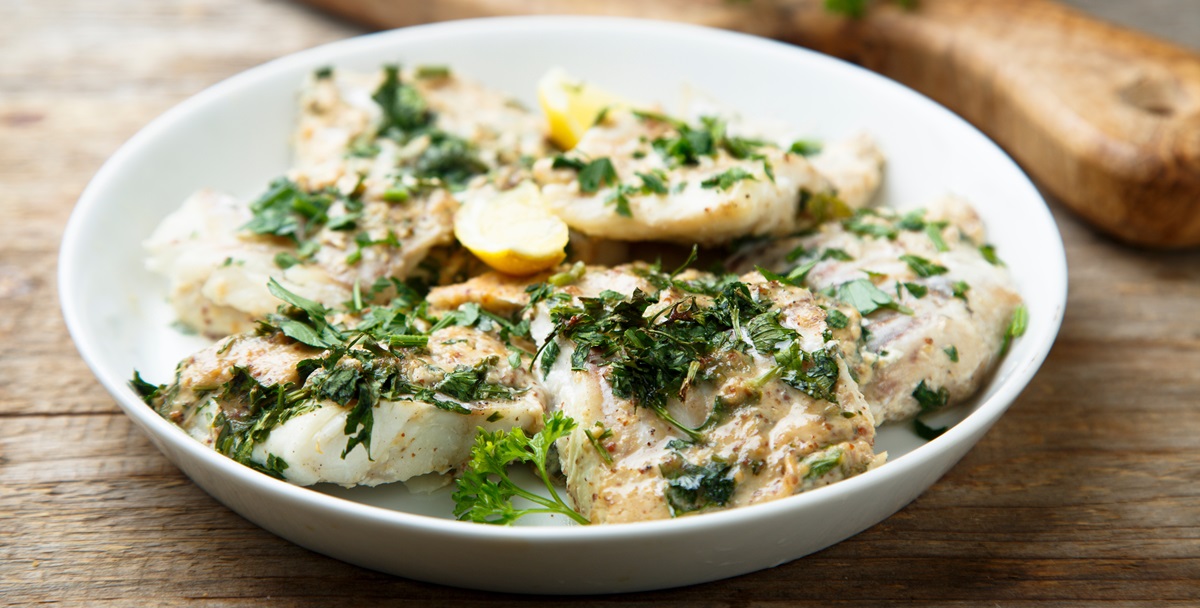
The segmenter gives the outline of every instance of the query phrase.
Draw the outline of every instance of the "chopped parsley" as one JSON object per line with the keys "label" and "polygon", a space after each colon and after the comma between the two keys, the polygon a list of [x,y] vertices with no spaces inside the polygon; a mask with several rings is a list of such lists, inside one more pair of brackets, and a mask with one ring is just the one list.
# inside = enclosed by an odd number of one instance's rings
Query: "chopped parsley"
{"label": "chopped parsley", "polygon": [[919,231],[925,229],[925,222],[923,218],[925,211],[924,209],[916,209],[906,213],[896,224],[899,229],[911,231]]}
{"label": "chopped parsley", "polygon": [[561,348],[558,342],[550,339],[542,350],[540,362],[540,368],[543,380],[547,378],[558,358]]}
{"label": "chopped parsley", "polygon": [[944,266],[939,265],[919,256],[908,254],[900,256],[900,259],[906,263],[919,277],[925,278],[947,273],[948,269]]}
{"label": "chopped parsley", "polygon": [[921,438],[928,441],[935,439],[947,431],[949,427],[932,427],[924,423],[921,420],[913,418],[913,424],[914,432]]}
{"label": "chopped parsley", "polygon": [[645,194],[668,194],[668,178],[662,170],[658,169],[654,169],[646,173],[637,172],[637,175],[642,181],[641,193]]}
{"label": "chopped parsley", "polygon": [[578,172],[578,179],[580,186],[580,191],[584,193],[595,193],[603,186],[615,186],[619,181],[616,171],[610,159],[606,157],[598,158],[586,163],[581,160],[561,155],[555,157],[552,163],[552,169],[572,169]]}
{"label": "chopped parsley", "polygon": [[606,200],[606,204],[615,204],[616,214],[626,217],[632,217],[633,215],[628,196],[635,195],[668,194],[667,184],[668,178],[662,170],[654,169],[646,173],[635,173],[643,181],[640,187],[624,184],[618,184]]}
{"label": "chopped parsley", "polygon": [[853,261],[854,259],[850,254],[839,248],[828,248],[823,251],[820,257],[821,260],[833,259],[839,261]]}
{"label": "chopped parsley", "polygon": [[799,245],[787,253],[785,257],[785,260],[790,263],[794,263],[801,258],[806,257],[811,254],[803,245]]}
{"label": "chopped parsley", "polygon": [[431,79],[446,78],[451,75],[451,71],[449,67],[444,65],[421,65],[416,68],[415,73],[416,78],[421,79]]}
{"label": "chopped parsley", "polygon": [[487,165],[480,160],[473,147],[465,139],[440,131],[430,132],[430,143],[415,161],[412,173],[419,179],[437,179],[452,187],[462,187],[473,177],[487,171]]}
{"label": "chopped parsley", "polygon": [[814,193],[806,189],[801,189],[799,194],[798,207],[798,213],[806,216],[816,223],[821,223],[832,220],[850,217],[854,213],[844,201],[831,192],[818,192]]}
{"label": "chopped parsley", "polygon": [[255,234],[285,237],[298,243],[311,237],[329,220],[328,211],[336,199],[331,193],[324,191],[313,193],[307,192],[287,178],[279,178],[271,182],[267,191],[250,204],[252,219],[241,228]]}
{"label": "chopped parsley", "polygon": [[[415,87],[401,81],[399,67],[394,65],[384,67],[385,78],[372,97],[381,109],[383,118],[376,135],[393,139],[400,143],[406,143],[421,135],[428,136],[429,142],[408,171],[419,180],[439,180],[441,184],[454,188],[462,187],[471,177],[486,172],[487,166],[478,156],[473,146],[463,139],[436,128],[436,115]],[[449,69],[443,66],[423,66],[416,69],[416,78],[441,78],[449,76]]]}
{"label": "chopped parsley", "polygon": [[793,142],[789,148],[789,152],[807,157],[819,154],[823,147],[821,142],[815,140],[801,139]]}
{"label": "chopped parsley", "polygon": [[[865,15],[867,8],[868,0],[824,0],[824,7],[828,12],[839,14],[856,19],[861,18]],[[915,8],[918,0],[895,0],[897,5],[906,10],[911,10]]]}
{"label": "chopped parsley", "polygon": [[959,354],[956,346],[953,345],[944,349],[943,349],[950,361],[955,363],[959,362]]}
{"label": "chopped parsley", "polygon": [[386,236],[380,239],[372,239],[370,235],[364,232],[356,235],[354,241],[357,249],[346,256],[345,263],[349,265],[354,265],[361,261],[363,250],[370,247],[377,246],[388,246],[399,249],[401,245],[395,232],[389,230]]}
{"label": "chopped parsley", "polygon": [[923,379],[911,394],[919,405],[922,413],[927,413],[942,408],[947,404],[949,397],[948,389],[941,387],[934,389],[928,386]]}
{"label": "chopped parsley", "polygon": [[830,309],[826,311],[826,322],[828,326],[834,329],[843,329],[847,327],[849,323],[849,317],[837,309]]}
{"label": "chopped parsley", "polygon": [[722,149],[737,160],[761,160],[764,165],[764,172],[770,180],[774,181],[773,167],[757,149],[772,145],[767,142],[759,140],[728,135],[724,120],[713,116],[702,116],[698,124],[693,125],[660,113],[634,110],[634,115],[644,120],[666,123],[673,128],[675,133],[656,138],[650,145],[671,167],[699,165],[701,157],[716,157]]}
{"label": "chopped parsley", "polygon": [[1007,353],[1012,341],[1016,338],[1022,336],[1026,332],[1028,321],[1028,310],[1024,304],[1019,304],[1013,311],[1009,324],[1006,328],[1003,337],[1000,355]]}
{"label": "chopped parsley", "polygon": [[841,464],[844,458],[844,451],[840,448],[832,448],[826,451],[813,454],[805,458],[801,463],[808,466],[808,471],[805,475],[805,480],[813,480],[823,476],[831,472]]}
{"label": "chopped parsley", "polygon": [[732,464],[715,459],[703,465],[695,465],[677,456],[659,467],[666,481],[665,495],[673,517],[714,507],[724,507],[730,500],[736,488],[736,482],[731,475]]}
{"label": "chopped parsley", "polygon": [[912,314],[912,310],[897,303],[888,294],[877,287],[868,279],[858,279],[841,284],[835,292],[838,299],[854,307],[864,316],[883,308],[891,309],[904,314]]}
{"label": "chopped parsley", "polygon": [[947,252],[949,249],[942,236],[942,230],[949,224],[946,222],[931,222],[926,224],[925,231],[928,237],[939,252]]}
{"label": "chopped parsley", "polygon": [[917,283],[909,282],[904,282],[902,284],[906,290],[918,299],[923,298],[928,292],[928,288],[925,286]]}
{"label": "chopped parsley", "polygon": [[833,355],[824,350],[809,352],[801,350],[798,343],[793,341],[788,349],[776,352],[775,357],[778,364],[779,376],[784,383],[816,399],[837,404],[836,388],[839,372],[837,362]]}
{"label": "chopped parsley", "polygon": [[756,181],[756,178],[750,173],[739,167],[733,167],[721,173],[712,176],[700,182],[701,187],[707,189],[715,188],[721,190],[726,190],[730,188],[737,182],[744,180]]}
{"label": "chopped parsley", "polygon": [[219,431],[213,445],[214,449],[238,462],[274,476],[281,476],[282,470],[278,461],[263,467],[251,459],[254,447],[266,439],[272,429],[294,417],[315,409],[316,405],[293,392],[291,384],[268,386],[261,385],[245,368],[234,367],[233,378],[221,387],[219,400],[234,403],[233,407],[223,408],[217,413],[213,426]]}
{"label": "chopped parsley", "polygon": [[862,236],[871,236],[879,238],[894,239],[898,233],[897,229],[885,220],[869,210],[861,210],[857,213],[843,222],[843,226],[849,231]]}
{"label": "chopped parsley", "polygon": [[746,332],[757,351],[761,353],[773,353],[780,349],[780,343],[788,343],[796,336],[794,331],[784,327],[778,322],[778,312],[767,312],[754,317],[745,324]]}
{"label": "chopped parsley", "polygon": [[607,448],[603,444],[603,440],[613,437],[613,430],[603,427],[602,423],[598,422],[596,424],[602,431],[594,434],[590,429],[585,429],[584,433],[590,443],[596,451],[607,464],[612,465],[613,459]]}
{"label": "chopped parsley", "polygon": [[383,200],[387,202],[396,203],[405,202],[409,200],[411,196],[409,190],[401,186],[398,186],[386,189],[382,196]]}
{"label": "chopped parsley", "polygon": [[1004,262],[997,256],[994,246],[990,244],[986,244],[979,247],[979,251],[986,261],[995,266],[1005,266]]}
{"label": "chopped parsley", "polygon": [[574,284],[586,274],[586,266],[582,261],[574,263],[571,268],[566,271],[560,272],[550,276],[547,280],[547,283],[552,286],[561,287]]}
{"label": "chopped parsley", "polygon": [[960,280],[955,282],[951,285],[953,297],[967,301],[967,292],[971,289],[968,283]]}
{"label": "chopped parsley", "polygon": [[614,205],[616,214],[625,217],[632,217],[633,213],[628,196],[637,192],[635,188],[621,184],[616,187],[610,195],[606,198],[605,203]]}
{"label": "chopped parsley", "polygon": [[549,309],[554,328],[540,354],[543,373],[561,356],[555,339],[559,337],[572,341],[571,369],[586,372],[592,365],[602,368],[615,396],[651,410],[685,434],[693,442],[701,440],[699,431],[682,425],[669,414],[666,407],[671,397],[682,397],[691,384],[712,378],[711,362],[713,353],[729,351],[743,352],[752,345],[762,355],[774,355],[776,365],[760,382],[777,377],[783,382],[818,399],[836,402],[834,391],[838,376],[837,361],[825,350],[809,353],[800,350],[797,332],[779,325],[779,311],[770,300],[755,300],[748,286],[731,275],[706,281],[682,281],[653,268],[644,272],[646,278],[661,288],[672,286],[687,292],[711,295],[711,301],[703,302],[694,296],[685,296],[669,306],[659,306],[659,295],[636,290],[629,296],[608,290],[595,297],[561,300]]}
{"label": "chopped parsley", "polygon": [[410,85],[401,82],[399,67],[395,65],[389,65],[384,68],[385,78],[371,98],[382,108],[383,120],[377,132],[381,135],[395,138],[401,141],[406,141],[415,135],[423,132],[432,127],[435,120],[435,115],[417,90]]}

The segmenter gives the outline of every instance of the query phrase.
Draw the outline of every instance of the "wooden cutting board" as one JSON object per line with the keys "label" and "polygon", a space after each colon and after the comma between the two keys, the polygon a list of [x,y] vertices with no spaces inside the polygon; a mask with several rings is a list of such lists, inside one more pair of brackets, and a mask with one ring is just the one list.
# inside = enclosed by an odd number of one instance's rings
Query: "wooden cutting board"
{"label": "wooden cutting board", "polygon": [[[375,27],[387,28],[460,18],[525,14],[579,14],[620,15],[685,21],[783,39],[856,62],[917,89],[965,117],[1003,146],[1040,184],[1097,227],[1126,242],[1153,247],[1200,246],[1200,55],[1134,31],[1106,24],[1050,0],[921,0],[913,11],[888,2],[876,1],[859,20],[826,12],[822,0],[302,0],[310,4]],[[1200,19],[1200,2],[1191,18]]]}

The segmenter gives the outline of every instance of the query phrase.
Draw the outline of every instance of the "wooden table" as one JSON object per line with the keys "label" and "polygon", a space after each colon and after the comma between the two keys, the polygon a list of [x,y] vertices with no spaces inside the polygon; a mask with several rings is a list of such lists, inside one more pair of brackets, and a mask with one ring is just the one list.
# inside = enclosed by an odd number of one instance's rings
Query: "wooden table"
{"label": "wooden table", "polygon": [[[77,196],[106,157],[151,118],[213,82],[279,55],[360,33],[350,26],[279,0],[75,0],[0,0],[0,402],[0,600],[16,605],[55,601],[63,605],[181,605],[204,597],[223,605],[342,605],[357,600],[473,605],[528,600],[558,605],[564,598],[520,598],[440,587],[369,572],[301,549],[254,526],[209,498],[163,458],[121,412],[78,357],[60,318],[55,285],[56,253],[63,227]],[[1130,249],[1097,235],[1052,203],[1066,242],[1071,273],[1069,306],[1059,340],[1037,378],[989,434],[962,462],[914,503],[879,525],[830,549],[769,571],[680,590],[597,598],[596,605],[639,605],[666,601],[699,606],[878,606],[905,603],[945,606],[1106,605],[1200,606],[1200,252],[1153,252]],[[1122,0],[1076,2],[1133,15],[1195,44],[1200,19],[1194,0],[1146,2],[1135,15]]]}

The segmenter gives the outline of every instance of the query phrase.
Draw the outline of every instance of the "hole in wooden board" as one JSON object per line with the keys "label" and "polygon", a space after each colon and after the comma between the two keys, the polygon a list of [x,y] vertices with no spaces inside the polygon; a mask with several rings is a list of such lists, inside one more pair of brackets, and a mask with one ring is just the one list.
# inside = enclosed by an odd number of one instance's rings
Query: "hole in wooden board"
{"label": "hole in wooden board", "polygon": [[1169,76],[1150,76],[1142,75],[1118,90],[1118,97],[1125,103],[1140,111],[1164,118],[1177,114],[1187,104],[1188,96],[1178,82]]}

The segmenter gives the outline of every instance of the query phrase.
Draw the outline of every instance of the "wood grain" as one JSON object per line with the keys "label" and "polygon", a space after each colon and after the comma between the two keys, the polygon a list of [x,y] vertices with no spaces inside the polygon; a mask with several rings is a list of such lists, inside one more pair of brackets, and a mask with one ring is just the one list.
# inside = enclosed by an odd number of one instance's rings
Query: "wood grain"
{"label": "wood grain", "polygon": [[1195,606],[1200,604],[1200,375],[1200,253],[1132,251],[1096,234],[1052,202],[1067,244],[1072,290],[1061,336],[1042,371],[999,423],[963,461],[914,503],[879,525],[826,551],[768,571],[686,589],[575,600],[505,596],[434,586],[377,574],[308,552],[255,527],[212,500],[171,466],[129,422],[80,361],[59,318],[55,284],[56,252],[63,225],[79,192],[109,154],[159,112],[217,80],[270,58],[357,33],[354,28],[279,1],[0,0],[0,193],[0,423],[0,604],[83,606],[252,606],[564,604],[569,601],[599,606],[683,605],[704,607],[831,606]]}
{"label": "wood grain", "polygon": [[[636,0],[304,0],[309,3],[380,28],[459,18],[530,13],[614,14],[685,21],[780,38],[855,61],[921,91],[973,122],[997,141],[1036,179],[1088,221],[1120,239],[1145,246],[1166,247],[1200,245],[1200,54],[1127,29],[1103,23],[1057,3],[1043,0],[921,0],[916,10],[904,10],[891,3],[875,3],[861,20],[831,16],[819,0],[756,0],[748,2],[670,0],[651,2]],[[1200,6],[1181,4],[1186,17],[1200,21]]]}

